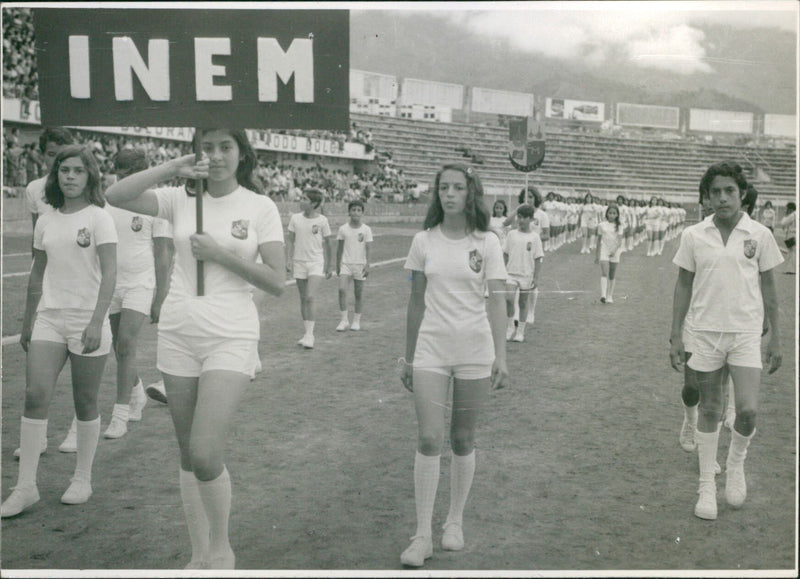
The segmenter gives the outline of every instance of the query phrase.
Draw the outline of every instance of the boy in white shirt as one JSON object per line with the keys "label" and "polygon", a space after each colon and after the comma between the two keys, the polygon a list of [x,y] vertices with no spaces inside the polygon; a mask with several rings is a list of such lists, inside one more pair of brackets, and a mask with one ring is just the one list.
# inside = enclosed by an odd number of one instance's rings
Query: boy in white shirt
{"label": "boy in white shirt", "polygon": [[331,232],[328,219],[319,212],[323,199],[323,193],[316,189],[306,189],[300,203],[302,213],[293,214],[288,225],[287,248],[287,262],[289,271],[296,280],[301,304],[301,314],[304,324],[304,335],[297,343],[307,349],[312,349],[314,345],[315,304],[314,299],[323,278],[327,279],[331,278]]}
{"label": "boy in white shirt", "polygon": [[31,215],[34,229],[38,218],[42,214],[53,211],[53,207],[45,202],[44,193],[45,185],[55,159],[62,148],[73,143],[74,138],[68,129],[61,127],[53,127],[44,129],[39,139],[39,146],[46,168],[46,172],[42,177],[32,181],[27,186],[25,192],[26,206]]}
{"label": "boy in white shirt", "polygon": [[[363,309],[363,285],[369,271],[369,257],[370,245],[373,240],[371,228],[362,222],[362,218],[364,211],[364,203],[359,200],[353,200],[348,205],[349,222],[342,225],[339,229],[337,235],[338,244],[337,251],[337,275],[339,275],[339,301],[341,320],[336,330],[345,332],[348,328],[354,331],[360,330],[360,322]],[[348,321],[347,300],[347,289],[352,278],[355,297],[353,322],[351,326]]]}
{"label": "boy in white shirt", "polygon": [[[508,323],[506,339],[517,342],[523,342],[528,310],[528,294],[538,286],[538,279],[544,254],[540,236],[530,228],[534,213],[533,208],[529,204],[518,207],[517,214],[518,229],[511,230],[506,238],[503,249],[508,275],[506,283],[506,304],[508,319]],[[519,322],[515,333],[514,318],[514,295],[519,288]]]}

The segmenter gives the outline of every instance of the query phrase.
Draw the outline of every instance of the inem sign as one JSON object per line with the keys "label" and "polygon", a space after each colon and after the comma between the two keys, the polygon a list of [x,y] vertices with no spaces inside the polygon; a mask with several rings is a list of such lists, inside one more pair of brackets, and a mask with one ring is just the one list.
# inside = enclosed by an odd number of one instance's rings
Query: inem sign
{"label": "inem sign", "polygon": [[51,8],[33,9],[42,123],[48,125],[200,126],[204,127],[349,130],[349,14],[348,10],[162,9],[155,7],[145,9],[113,9]]}

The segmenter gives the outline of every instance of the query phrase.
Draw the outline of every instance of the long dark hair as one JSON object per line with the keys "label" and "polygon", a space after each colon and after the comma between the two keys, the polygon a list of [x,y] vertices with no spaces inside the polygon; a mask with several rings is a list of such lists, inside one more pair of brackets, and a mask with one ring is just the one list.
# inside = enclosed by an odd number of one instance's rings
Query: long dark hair
{"label": "long dark hair", "polygon": [[88,175],[86,189],[88,201],[92,204],[101,207],[105,206],[105,199],[101,191],[100,182],[100,171],[96,160],[92,152],[87,148],[81,145],[68,145],[61,149],[55,159],[51,170],[48,175],[45,187],[45,202],[57,209],[64,205],[64,196],[58,181],[58,174],[60,166],[64,160],[75,157],[80,158]]}
{"label": "long dark hair", "polygon": [[[216,130],[227,132],[236,142],[240,153],[240,160],[236,172],[236,178],[239,185],[258,194],[263,194],[262,189],[253,178],[253,172],[257,163],[257,158],[254,150],[248,138],[245,130],[241,129],[209,128],[198,129],[201,131],[201,136]],[[194,196],[196,187],[196,180],[187,180],[186,189],[188,195]]]}
{"label": "long dark hair", "polygon": [[612,222],[616,224],[615,225],[615,231],[618,233],[621,225],[620,216],[620,211],[619,207],[616,203],[612,203],[608,205],[608,206],[605,212],[605,219],[611,221],[608,219],[608,215],[611,209],[616,209],[616,219]]}
{"label": "long dark hair", "polygon": [[444,212],[439,195],[439,189],[441,176],[445,171],[452,170],[460,172],[465,176],[467,184],[467,194],[465,206],[465,214],[468,231],[478,230],[485,232],[489,230],[490,214],[484,203],[483,188],[476,171],[471,167],[460,164],[449,164],[442,167],[437,173],[434,181],[433,192],[424,222],[423,229],[430,229],[441,223],[444,218]]}

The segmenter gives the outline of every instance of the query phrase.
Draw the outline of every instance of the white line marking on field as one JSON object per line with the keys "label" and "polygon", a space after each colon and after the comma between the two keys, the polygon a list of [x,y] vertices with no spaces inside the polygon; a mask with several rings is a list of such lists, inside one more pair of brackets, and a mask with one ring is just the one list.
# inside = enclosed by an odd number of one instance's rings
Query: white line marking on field
{"label": "white line marking on field", "polygon": [[30,252],[23,252],[21,253],[13,253],[3,254],[3,257],[11,257],[30,256]]}
{"label": "white line marking on field", "polygon": [[19,272],[15,273],[4,273],[1,278],[9,278],[14,277],[25,276],[29,275],[30,272]]}
{"label": "white line marking on field", "polygon": [[2,346],[8,345],[9,344],[18,343],[20,338],[20,334],[16,334],[16,335],[7,336],[3,336],[2,339]]}

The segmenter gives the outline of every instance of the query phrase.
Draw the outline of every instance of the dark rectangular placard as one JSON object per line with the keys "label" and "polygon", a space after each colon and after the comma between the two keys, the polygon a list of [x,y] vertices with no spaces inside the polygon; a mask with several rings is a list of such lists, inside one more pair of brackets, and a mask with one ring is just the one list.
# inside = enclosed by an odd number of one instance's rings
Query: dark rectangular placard
{"label": "dark rectangular placard", "polygon": [[42,122],[46,125],[204,126],[208,127],[347,130],[349,126],[349,10],[227,9],[93,9],[64,7],[33,9]]}

